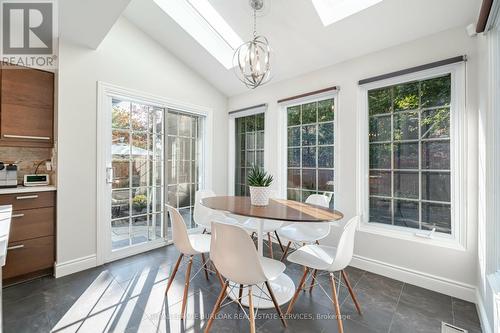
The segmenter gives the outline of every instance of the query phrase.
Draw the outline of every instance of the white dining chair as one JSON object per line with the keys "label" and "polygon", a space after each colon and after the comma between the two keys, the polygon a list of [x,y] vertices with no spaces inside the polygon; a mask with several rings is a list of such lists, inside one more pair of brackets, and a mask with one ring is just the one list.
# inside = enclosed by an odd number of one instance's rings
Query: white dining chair
{"label": "white dining chair", "polygon": [[[210,251],[210,235],[206,234],[188,234],[185,222],[182,216],[176,208],[166,205],[170,216],[171,223],[173,244],[180,253],[179,257],[175,265],[172,273],[169,279],[165,293],[167,294],[171,285],[174,280],[180,264],[184,256],[189,256],[188,266],[186,271],[185,282],[181,311],[181,320],[184,320],[185,316],[187,297],[190,281],[195,278],[198,273],[202,270],[204,271],[206,279],[209,280],[207,263],[205,255]],[[193,257],[200,254],[202,261],[202,267],[190,278],[193,261]]]}
{"label": "white dining chair", "polygon": [[265,284],[268,293],[283,324],[286,329],[287,324],[268,281],[274,279],[284,272],[285,266],[282,262],[261,256],[258,254],[252,241],[245,230],[238,226],[212,222],[212,239],[211,244],[210,257],[219,273],[226,279],[206,326],[205,333],[208,333],[215,317],[220,309],[223,302],[228,296],[227,294],[230,280],[235,286],[239,285],[239,294],[237,300],[232,302],[237,302],[240,306],[243,295],[243,290],[246,286],[248,294],[248,312],[247,316],[250,322],[250,332],[255,333],[255,319],[253,293],[253,288],[257,288],[261,290],[263,295],[265,294],[260,285]]}
{"label": "white dining chair", "polygon": [[[277,240],[280,247],[283,252],[284,248],[277,230],[287,224],[279,221],[271,220],[265,220],[263,224],[263,230],[262,228],[263,235],[266,235],[268,244],[269,254],[271,258],[274,258],[273,247],[272,248],[273,241],[273,237]],[[246,230],[250,232],[252,239],[256,235],[258,228],[257,226],[258,222],[256,219],[250,218],[246,218],[239,221],[242,227]],[[270,194],[270,199],[276,199],[278,196],[277,192],[271,189]]]}
{"label": "white dining chair", "polygon": [[[320,240],[328,236],[330,229],[330,223],[320,222],[322,223],[291,223],[281,228],[277,231],[280,236],[287,239],[288,241],[282,255],[281,260],[283,262],[290,249],[290,246],[294,243],[300,246],[307,244],[316,243]],[[327,208],[329,207],[330,198],[324,195],[318,194],[312,194],[306,199],[306,203],[324,207]]]}
{"label": "white dining chair", "polygon": [[[343,333],[343,327],[338,298],[338,291],[340,287],[340,276],[342,276],[354,303],[359,314],[361,314],[361,309],[351,285],[345,269],[352,260],[356,228],[359,222],[359,217],[356,216],[347,222],[343,230],[337,247],[313,244],[307,245],[300,248],[288,256],[287,260],[305,267],[304,273],[290,302],[287,311],[287,315],[291,312],[296,301],[304,287],[308,273],[312,270],[323,272],[329,275],[329,280],[332,291],[332,298],[331,298],[336,315],[339,333]],[[339,272],[338,283],[338,287],[336,287],[334,272]],[[321,285],[316,279],[316,284],[319,284],[322,290],[326,293],[325,289]],[[316,278],[311,274],[312,279]]]}
{"label": "white dining chair", "polygon": [[214,210],[204,206],[201,202],[203,199],[216,196],[215,192],[211,190],[199,190],[195,192],[195,199],[193,217],[194,221],[199,227],[203,228],[202,233],[210,233],[210,220],[224,221],[226,223],[234,224],[238,223],[238,220],[227,216],[221,212]]}

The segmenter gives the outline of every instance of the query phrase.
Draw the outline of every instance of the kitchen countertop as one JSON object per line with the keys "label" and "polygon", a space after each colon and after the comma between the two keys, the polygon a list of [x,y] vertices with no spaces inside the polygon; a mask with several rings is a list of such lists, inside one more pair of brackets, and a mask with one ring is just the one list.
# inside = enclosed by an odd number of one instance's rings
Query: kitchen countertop
{"label": "kitchen countertop", "polygon": [[20,185],[19,186],[11,188],[0,188],[0,194],[9,194],[22,193],[37,192],[56,191],[57,187],[53,185],[43,186],[30,186],[28,187]]}

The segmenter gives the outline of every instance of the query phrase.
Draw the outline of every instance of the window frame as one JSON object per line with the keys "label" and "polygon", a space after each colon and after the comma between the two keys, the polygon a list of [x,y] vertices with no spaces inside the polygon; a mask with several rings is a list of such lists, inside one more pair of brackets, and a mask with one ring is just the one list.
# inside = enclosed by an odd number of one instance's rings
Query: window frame
{"label": "window frame", "polygon": [[264,169],[269,171],[269,144],[267,139],[269,131],[267,124],[268,122],[268,104],[260,104],[260,105],[246,109],[245,110],[232,113],[229,113],[228,120],[228,162],[227,191],[228,195],[233,196],[235,195],[235,183],[236,179],[235,175],[236,169],[236,140],[235,136],[236,132],[236,119],[263,113],[264,115]]}
{"label": "window frame", "polygon": [[[466,104],[466,62],[443,66],[369,83],[359,86],[358,95],[358,200],[358,214],[362,218],[359,229],[362,231],[401,239],[433,244],[462,250],[466,250],[466,237],[467,233],[465,220],[467,212],[466,198],[467,154],[467,125],[465,108]],[[392,225],[388,225],[374,222],[368,222],[369,216],[369,136],[368,91],[374,89],[420,80],[426,80],[447,74],[451,74],[450,127],[451,215],[451,234],[447,234],[436,232],[430,237],[428,231]]]}
{"label": "window frame", "polygon": [[301,98],[281,103],[279,105],[280,110],[278,120],[279,128],[278,130],[280,134],[278,140],[279,158],[278,156],[279,172],[279,193],[280,197],[287,198],[288,164],[288,121],[287,108],[295,106],[315,102],[327,99],[333,99],[334,107],[334,160],[334,178],[333,201],[334,207],[338,208],[338,199],[340,191],[339,183],[337,180],[340,168],[339,162],[340,158],[339,153],[340,148],[338,131],[339,129],[339,112],[338,91],[341,90],[337,87],[336,91],[330,91]]}
{"label": "window frame", "polygon": [[[242,196],[249,196],[249,185],[248,185],[246,173],[244,178],[238,178],[241,174],[242,169],[245,169],[247,173],[252,164],[260,168],[264,168],[265,158],[264,160],[265,146],[265,112],[261,112],[249,115],[236,117],[234,118],[235,124],[235,128],[234,132],[235,136],[234,169],[234,189],[235,195],[237,191],[236,187],[244,186],[245,190],[238,195]],[[259,129],[255,128],[252,132],[246,129],[242,132],[237,132],[236,122],[243,119],[248,120],[248,118],[253,117],[253,121],[257,121],[256,116],[261,116],[263,121],[263,129]],[[254,136],[253,140],[254,146],[252,150],[248,148],[247,133],[252,133]],[[243,152],[245,155],[244,165],[242,167],[241,160],[239,166],[236,162],[238,157],[240,157]],[[254,158],[250,166],[248,163],[248,153],[254,151]],[[262,148],[258,148],[258,135],[261,133],[263,137]],[[240,136],[240,140],[243,134],[245,142],[244,144],[245,148],[241,150],[241,141],[236,137]],[[259,161],[258,157],[259,151],[262,155],[262,165],[258,163]],[[240,179],[239,183],[235,182]],[[237,145],[239,142],[240,146]]]}

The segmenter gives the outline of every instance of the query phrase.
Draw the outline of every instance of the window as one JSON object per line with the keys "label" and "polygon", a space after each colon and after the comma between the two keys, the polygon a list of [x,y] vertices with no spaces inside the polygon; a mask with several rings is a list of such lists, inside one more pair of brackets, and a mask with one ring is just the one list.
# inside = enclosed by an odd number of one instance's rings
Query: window
{"label": "window", "polygon": [[235,167],[235,195],[240,196],[249,196],[249,188],[247,184],[247,178],[248,172],[253,165],[264,168],[264,131],[265,113],[259,113],[253,115],[237,118],[235,120],[235,142],[236,156]]}
{"label": "window", "polygon": [[181,27],[189,34],[216,59],[227,69],[231,69],[233,67],[233,55],[236,48],[243,44],[243,40],[239,37],[224,19],[216,10],[208,0],[154,0],[156,4],[176,22]]}
{"label": "window", "polygon": [[167,161],[167,200],[168,204],[178,209],[183,216],[188,228],[194,228],[196,226],[192,218],[193,212],[195,192],[200,188],[201,179],[200,165],[202,157],[201,149],[202,129],[202,123],[203,117],[198,115],[186,113],[180,111],[169,109],[167,113],[166,131],[167,137],[166,147]]}
{"label": "window", "polygon": [[368,109],[369,127],[368,131],[369,151],[369,222],[386,224],[401,227],[424,230],[431,230],[435,228],[437,233],[452,234],[452,142],[451,111],[452,81],[451,73],[423,80],[417,80],[368,90]]}
{"label": "window", "polygon": [[334,98],[330,98],[298,105],[288,106],[286,110],[287,116],[287,199],[299,201],[305,201],[309,195],[318,193],[328,195],[331,199],[330,204],[333,208],[334,176]]}
{"label": "window", "polygon": [[383,0],[355,0],[357,1],[349,0],[311,0],[324,26],[327,26],[350,16],[358,13],[368,8],[377,4]]}

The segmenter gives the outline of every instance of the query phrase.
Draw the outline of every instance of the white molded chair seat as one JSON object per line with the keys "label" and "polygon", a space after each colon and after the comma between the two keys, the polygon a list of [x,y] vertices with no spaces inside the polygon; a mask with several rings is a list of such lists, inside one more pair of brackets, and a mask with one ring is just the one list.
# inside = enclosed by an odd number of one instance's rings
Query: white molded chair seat
{"label": "white molded chair seat", "polygon": [[[289,251],[291,243],[305,244],[314,243],[328,236],[330,232],[330,223],[326,222],[308,223],[302,223],[298,222],[296,223],[291,223],[280,228],[277,232],[280,236],[287,239],[288,243],[283,253],[281,260],[283,261]],[[312,194],[306,199],[306,203],[328,208],[329,206],[330,198],[324,195],[318,194]]]}
{"label": "white molded chair seat", "polygon": [[195,194],[195,198],[193,218],[197,225],[203,227],[205,231],[210,232],[211,222],[213,220],[219,221],[223,223],[232,224],[237,224],[239,220],[227,216],[221,212],[211,209],[202,205],[201,201],[205,198],[217,196],[214,192],[210,190],[198,190]]}
{"label": "white molded chair seat", "polygon": [[319,270],[329,270],[330,265],[333,263],[337,251],[336,247],[332,247],[323,245],[307,245],[300,248],[288,256],[287,260],[293,263]]}
{"label": "white molded chair seat", "polygon": [[166,205],[169,213],[172,229],[172,237],[174,245],[180,253],[171,275],[170,275],[165,293],[167,295],[171,285],[174,280],[180,264],[184,256],[189,256],[189,260],[186,272],[184,288],[184,294],[181,307],[181,320],[184,320],[186,311],[187,299],[188,291],[191,279],[191,270],[193,263],[193,257],[196,255],[200,255],[202,259],[202,268],[205,274],[205,278],[209,280],[207,264],[205,253],[209,253],[210,249],[211,239],[210,235],[200,234],[188,234],[185,222],[182,216],[176,208]]}
{"label": "white molded chair seat", "polygon": [[227,290],[230,281],[239,286],[239,293],[237,301],[241,304],[242,295],[244,286],[247,286],[249,311],[248,309],[248,316],[250,323],[250,331],[255,333],[255,316],[254,312],[252,287],[260,284],[264,284],[276,309],[283,324],[286,329],[286,322],[280,307],[277,302],[271,287],[269,281],[279,276],[285,269],[285,265],[281,262],[269,258],[265,258],[258,254],[253,243],[246,230],[239,226],[220,223],[212,222],[212,239],[211,243],[210,256],[217,270],[226,280],[217,300],[206,326],[205,333],[209,332],[214,319],[221,307],[222,302],[226,299]]}
{"label": "white molded chair seat", "polygon": [[[263,227],[262,231],[264,235],[265,234],[275,231],[283,226],[283,222],[271,220],[266,220],[261,223],[263,223]],[[241,226],[245,229],[246,229],[252,232],[257,232],[257,228],[258,222],[255,218],[250,218],[245,221],[241,222]]]}
{"label": "white molded chair seat", "polygon": [[[304,246],[289,255],[287,259],[291,262],[304,266],[305,270],[294,295],[288,306],[287,315],[291,312],[296,301],[304,287],[307,276],[312,269],[310,291],[316,282],[316,275],[318,271],[324,271],[328,272],[330,283],[332,290],[332,304],[334,308],[339,332],[343,333],[343,326],[337,292],[336,279],[340,285],[340,275],[344,279],[346,286],[357,309],[359,314],[361,314],[361,309],[349,280],[347,274],[344,270],[352,261],[356,228],[360,219],[356,216],[350,220],[345,224],[341,235],[337,247],[313,244]],[[334,272],[339,272],[339,278],[335,279]]]}
{"label": "white molded chair seat", "polygon": [[265,257],[259,257],[260,260],[264,274],[268,280],[273,280],[276,278],[285,271],[286,267],[281,261],[279,261]]}
{"label": "white molded chair seat", "polygon": [[208,253],[210,250],[210,242],[211,240],[210,235],[206,234],[189,234],[188,237],[191,244],[191,246],[195,252],[196,253],[184,253],[187,254],[192,254],[192,255],[204,253]]}
{"label": "white molded chair seat", "polygon": [[279,235],[287,239],[295,242],[306,243],[312,243],[316,241],[320,240],[324,238],[328,235],[330,231],[330,227],[329,223],[293,223],[288,225],[287,225],[278,230]]}

